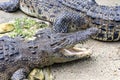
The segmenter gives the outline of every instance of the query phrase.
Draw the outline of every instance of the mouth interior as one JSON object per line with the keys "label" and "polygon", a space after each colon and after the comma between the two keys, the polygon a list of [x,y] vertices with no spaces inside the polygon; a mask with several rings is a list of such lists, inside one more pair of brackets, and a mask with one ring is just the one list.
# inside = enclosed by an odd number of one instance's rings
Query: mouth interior
{"label": "mouth interior", "polygon": [[83,48],[73,47],[71,48],[63,49],[64,52],[62,53],[66,56],[76,56],[81,57],[86,56],[90,56],[92,52],[91,51],[90,49]]}

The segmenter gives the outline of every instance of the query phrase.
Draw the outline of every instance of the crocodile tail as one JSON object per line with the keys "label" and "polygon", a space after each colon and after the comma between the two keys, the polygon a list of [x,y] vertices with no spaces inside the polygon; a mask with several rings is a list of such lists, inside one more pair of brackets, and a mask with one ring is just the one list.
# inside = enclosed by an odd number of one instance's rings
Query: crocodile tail
{"label": "crocodile tail", "polygon": [[4,2],[0,3],[0,9],[7,12],[13,12],[18,10],[19,8],[19,0],[11,0],[8,2]]}

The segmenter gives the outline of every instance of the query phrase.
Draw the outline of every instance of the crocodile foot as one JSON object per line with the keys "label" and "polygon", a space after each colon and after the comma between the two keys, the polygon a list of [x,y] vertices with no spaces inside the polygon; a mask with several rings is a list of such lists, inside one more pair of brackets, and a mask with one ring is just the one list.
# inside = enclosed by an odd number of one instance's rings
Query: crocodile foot
{"label": "crocodile foot", "polygon": [[20,68],[22,69],[19,69],[15,72],[14,73],[11,78],[11,80],[22,80],[26,78],[26,72],[27,72],[24,68]]}
{"label": "crocodile foot", "polygon": [[5,11],[8,12],[13,12],[17,10],[18,10],[19,6],[19,0],[9,0],[11,1],[7,2],[0,3],[0,9]]}

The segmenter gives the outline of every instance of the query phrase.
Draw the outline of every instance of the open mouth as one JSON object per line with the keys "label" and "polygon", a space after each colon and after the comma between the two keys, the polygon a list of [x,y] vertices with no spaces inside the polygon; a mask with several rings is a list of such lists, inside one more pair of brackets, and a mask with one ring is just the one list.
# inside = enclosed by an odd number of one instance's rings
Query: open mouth
{"label": "open mouth", "polygon": [[80,58],[84,57],[88,57],[92,54],[92,50],[85,48],[71,47],[73,48],[63,49],[64,52],[62,53],[66,56],[75,56]]}

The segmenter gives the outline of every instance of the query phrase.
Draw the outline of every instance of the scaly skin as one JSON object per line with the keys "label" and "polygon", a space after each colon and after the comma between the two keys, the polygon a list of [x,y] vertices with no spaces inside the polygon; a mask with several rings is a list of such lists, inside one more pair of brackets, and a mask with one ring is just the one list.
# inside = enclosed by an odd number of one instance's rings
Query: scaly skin
{"label": "scaly skin", "polygon": [[[31,16],[38,17],[36,18],[42,19],[48,21],[52,23],[54,22],[54,24],[53,29],[59,32],[65,32],[74,31],[78,30],[82,28],[93,27],[98,27],[99,29],[99,31],[97,35],[92,38],[104,41],[116,41],[120,40],[120,6],[111,7],[98,5],[94,0],[10,0],[9,2],[1,3],[0,5],[0,9],[4,10],[8,12],[16,11],[17,9],[18,8],[19,8],[25,13]],[[83,20],[87,21],[81,26],[78,25],[82,23],[80,22]],[[73,19],[77,17],[83,17],[81,21],[81,19]],[[66,11],[67,13],[71,13],[70,15],[66,15]],[[72,25],[69,25],[69,23],[72,23]],[[74,24],[76,25],[77,23],[77,26],[74,26]],[[61,23],[64,21],[64,24]],[[76,22],[73,21],[75,20]],[[56,19],[57,17],[57,21]],[[72,15],[73,14],[75,15]]]}
{"label": "scaly skin", "polygon": [[74,3],[73,0],[67,0],[69,1],[63,0],[59,0],[62,4],[68,7],[72,7],[71,8],[81,12],[87,16],[88,18],[89,26],[96,27],[100,28],[99,29],[99,31],[97,35],[92,38],[104,41],[116,41],[120,40],[120,6],[114,6],[110,7],[101,5],[99,5],[94,1],[96,0],[74,0]]}
{"label": "scaly skin", "polygon": [[[90,35],[93,35],[97,33],[98,29],[96,28],[90,28],[84,31],[80,31],[72,33],[55,33],[50,30],[51,29],[46,29],[39,31],[36,35],[36,39],[35,39],[31,41],[26,41],[23,39],[18,37],[16,38],[12,38],[5,36],[1,38],[0,39],[0,80],[7,80],[11,78],[13,80],[23,80],[23,78],[26,78],[25,73],[29,74],[30,70],[36,67],[42,67],[54,64],[55,63],[61,63],[75,60],[90,56],[91,53],[87,50],[82,50],[84,51],[73,49],[72,47],[76,44],[89,38]],[[13,73],[13,77],[12,75]]]}

